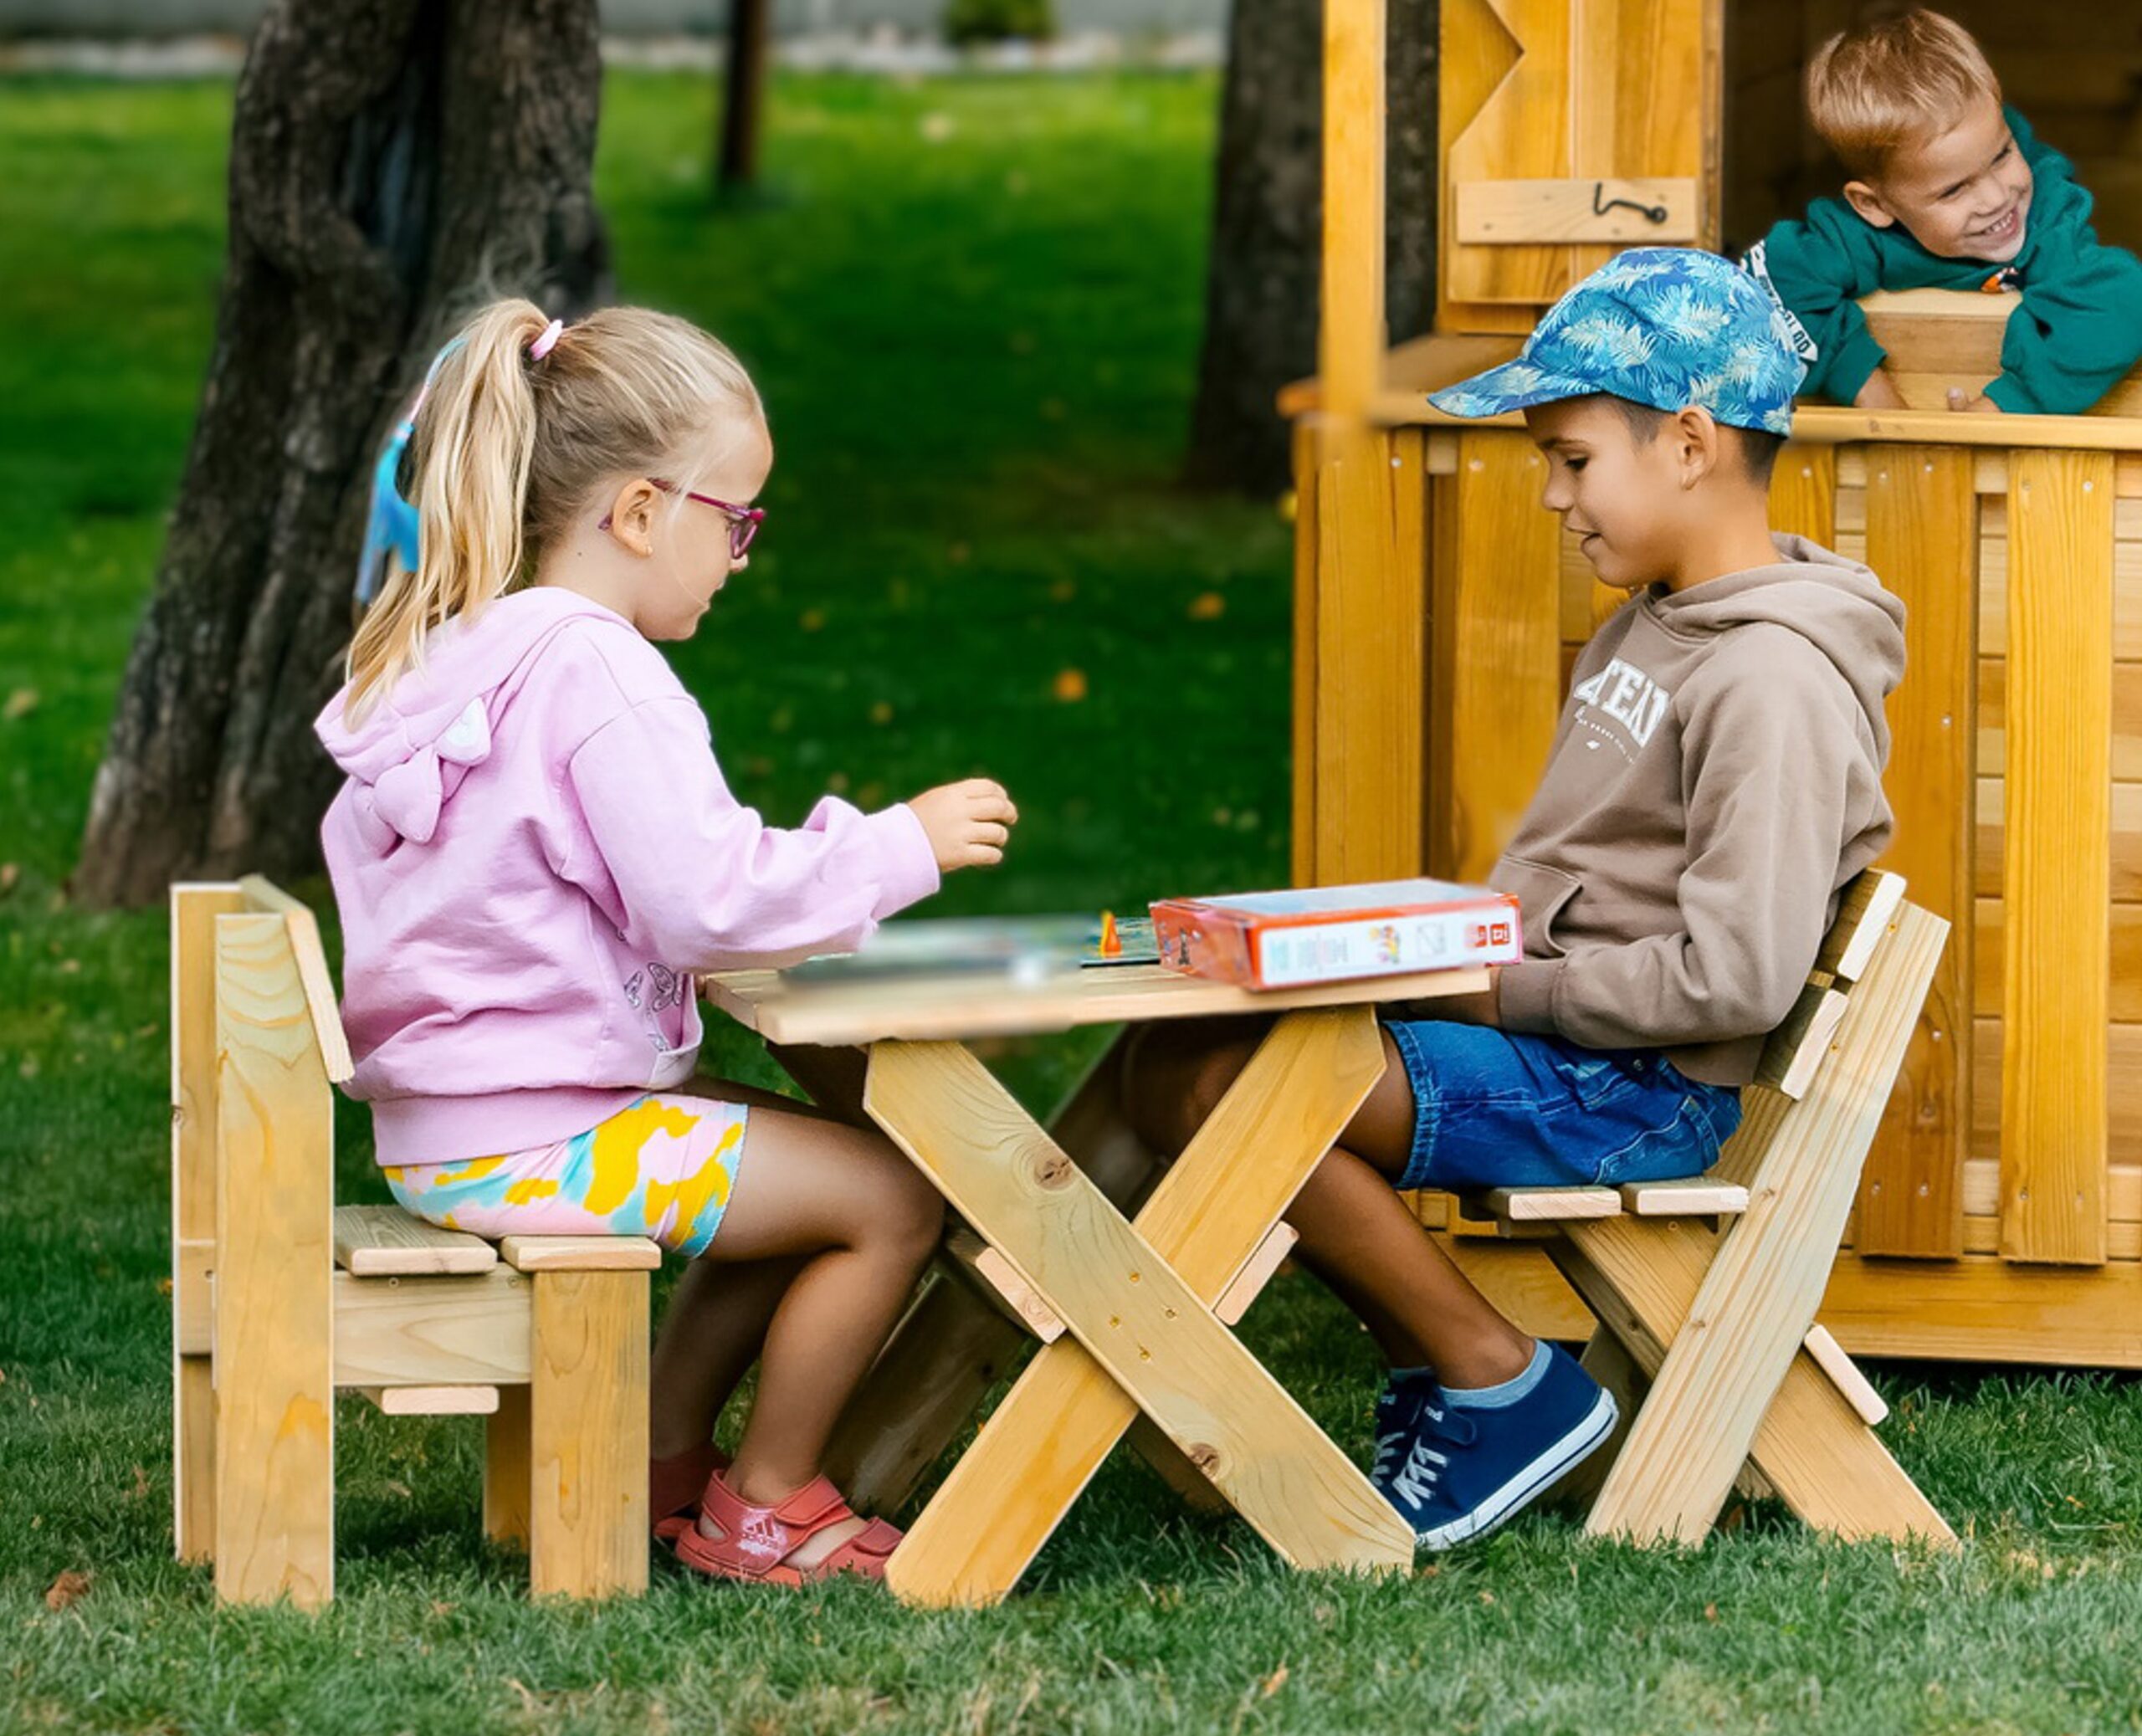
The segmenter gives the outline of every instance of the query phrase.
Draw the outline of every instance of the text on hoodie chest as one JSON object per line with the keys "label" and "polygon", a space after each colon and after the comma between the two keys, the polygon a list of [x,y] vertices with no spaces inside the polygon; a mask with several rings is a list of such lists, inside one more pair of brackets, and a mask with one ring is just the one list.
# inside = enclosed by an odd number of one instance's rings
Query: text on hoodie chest
{"label": "text on hoodie chest", "polygon": [[1671,704],[1672,694],[1641,669],[1617,657],[1596,674],[1576,686],[1571,697],[1580,705],[1579,721],[1584,721],[1586,709],[1594,709],[1621,725],[1640,748],[1648,743]]}

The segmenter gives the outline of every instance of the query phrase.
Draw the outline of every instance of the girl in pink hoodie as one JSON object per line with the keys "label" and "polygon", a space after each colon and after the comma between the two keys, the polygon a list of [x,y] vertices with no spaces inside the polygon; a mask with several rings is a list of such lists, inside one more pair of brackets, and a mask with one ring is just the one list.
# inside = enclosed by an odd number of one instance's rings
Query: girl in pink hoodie
{"label": "girl in pink hoodie", "polygon": [[[444,352],[415,417],[411,455],[421,533],[417,570],[393,576],[356,633],[345,685],[315,726],[347,776],[322,831],[345,935],[346,1020],[389,1187],[418,1216],[485,1235],[607,1232],[650,1237],[690,1258],[653,1349],[650,1472],[656,1529],[689,1564],[716,1576],[792,1585],[843,1570],[879,1577],[899,1533],[853,1514],[819,1469],[830,1431],[918,1278],[941,1229],[939,1197],[887,1140],[767,1093],[698,1076],[695,973],[783,964],[858,945],[885,917],[935,890],[944,871],[999,862],[1017,812],[1000,786],[969,779],[870,815],[828,796],[797,831],[773,829],[729,792],[703,714],[649,641],[688,638],[730,576],[746,568],[773,453],[759,396],[733,355],[689,324],[645,310],[608,309],[566,329],[525,301],[486,309]],[[711,1445],[715,1418],[754,1361],[759,1392],[733,1464]]]}

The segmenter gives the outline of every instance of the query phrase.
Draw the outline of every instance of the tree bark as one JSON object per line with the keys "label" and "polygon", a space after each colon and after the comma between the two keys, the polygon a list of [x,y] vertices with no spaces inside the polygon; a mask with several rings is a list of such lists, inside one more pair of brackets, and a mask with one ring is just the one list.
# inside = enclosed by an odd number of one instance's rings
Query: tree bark
{"label": "tree bark", "polygon": [[[1315,371],[1321,221],[1320,153],[1323,0],[1233,0],[1220,128],[1205,330],[1185,474],[1192,484],[1267,495],[1286,487],[1289,479],[1289,433],[1273,402],[1281,386]],[[1427,329],[1432,313],[1435,259],[1437,0],[1389,0],[1386,86],[1386,306],[1394,342]]]}
{"label": "tree bark", "polygon": [[725,74],[716,177],[717,190],[731,192],[756,184],[771,33],[771,0],[730,0],[730,24]]}
{"label": "tree bark", "polygon": [[567,317],[593,305],[607,289],[607,248],[590,182],[601,84],[595,0],[276,0],[256,30],[236,90],[230,163],[228,255],[212,357],[177,504],[93,792],[75,897],[95,905],[152,902],[172,879],[307,872],[318,860],[317,826],[336,778],[310,725],[339,682],[372,465],[381,439],[448,330],[484,299],[520,293]]}

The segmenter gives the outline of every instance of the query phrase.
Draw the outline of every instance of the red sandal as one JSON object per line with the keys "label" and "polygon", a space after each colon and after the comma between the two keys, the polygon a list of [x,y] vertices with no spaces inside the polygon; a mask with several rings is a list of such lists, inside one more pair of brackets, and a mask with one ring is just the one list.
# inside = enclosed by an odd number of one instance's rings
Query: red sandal
{"label": "red sandal", "polygon": [[724,1530],[721,1539],[710,1538],[694,1523],[675,1538],[675,1553],[686,1565],[709,1576],[795,1588],[847,1571],[870,1580],[883,1580],[888,1559],[902,1539],[902,1533],[880,1519],[871,1519],[862,1532],[843,1542],[822,1560],[805,1570],[787,1565],[787,1558],[814,1535],[857,1517],[830,1480],[822,1476],[775,1507],[746,1503],[715,1473],[705,1486],[701,1507]]}
{"label": "red sandal", "polygon": [[699,1513],[700,1496],[710,1478],[728,1467],[730,1461],[711,1442],[670,1457],[649,1460],[649,1508],[653,1537],[661,1543],[672,1544],[681,1534],[695,1527]]}

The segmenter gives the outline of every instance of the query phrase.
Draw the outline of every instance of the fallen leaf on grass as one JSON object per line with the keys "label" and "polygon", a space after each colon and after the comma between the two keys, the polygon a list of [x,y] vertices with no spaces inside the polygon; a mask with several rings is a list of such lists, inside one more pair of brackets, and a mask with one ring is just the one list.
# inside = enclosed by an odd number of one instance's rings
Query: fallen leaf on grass
{"label": "fallen leaf on grass", "polygon": [[1277,1693],[1286,1683],[1289,1674],[1289,1667],[1283,1663],[1262,1684],[1262,1698],[1268,1699]]}
{"label": "fallen leaf on grass", "polygon": [[144,1467],[138,1463],[133,1466],[133,1482],[127,1493],[127,1498],[136,1500],[146,1498],[151,1493],[151,1485]]}
{"label": "fallen leaf on grass", "polygon": [[54,1612],[64,1611],[88,1593],[91,1582],[86,1575],[74,1570],[67,1570],[61,1572],[45,1592],[44,1600],[47,1608]]}
{"label": "fallen leaf on grass", "polygon": [[1067,668],[1059,672],[1054,679],[1053,691],[1055,698],[1061,702],[1074,703],[1084,700],[1088,696],[1089,686],[1087,678],[1083,671],[1076,668]]}
{"label": "fallen leaf on grass", "polygon": [[1193,600],[1188,609],[1189,618],[1195,621],[1217,620],[1224,614],[1226,605],[1224,597],[1217,591],[1206,591]]}
{"label": "fallen leaf on grass", "polygon": [[21,688],[12,692],[0,709],[0,715],[11,723],[27,715],[38,706],[41,696],[36,689]]}
{"label": "fallen leaf on grass", "polygon": [[18,864],[11,862],[0,864],[0,895],[12,892],[18,880],[20,872]]}

